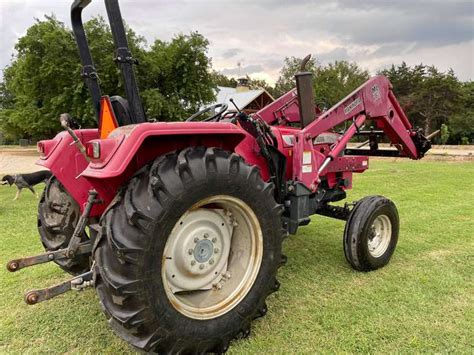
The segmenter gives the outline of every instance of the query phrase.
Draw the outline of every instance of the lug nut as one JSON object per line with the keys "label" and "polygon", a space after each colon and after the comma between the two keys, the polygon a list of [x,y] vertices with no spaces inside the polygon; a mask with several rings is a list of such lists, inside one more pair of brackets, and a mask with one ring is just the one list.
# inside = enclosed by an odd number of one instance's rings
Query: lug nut
{"label": "lug nut", "polygon": [[196,261],[194,260],[192,260],[191,263],[192,266],[196,264]]}
{"label": "lug nut", "polygon": [[189,255],[192,255],[193,253],[193,249],[189,249],[188,252]]}
{"label": "lug nut", "polygon": [[217,238],[212,238],[212,242],[215,243],[217,242]]}
{"label": "lug nut", "polygon": [[203,268],[204,270],[204,264],[200,264],[199,268],[202,270]]}
{"label": "lug nut", "polygon": [[194,237],[194,241],[196,244],[199,240],[200,239],[196,237],[195,239]]}
{"label": "lug nut", "polygon": [[209,262],[210,266],[211,265],[214,263],[214,259],[210,259]]}
{"label": "lug nut", "polygon": [[205,237],[207,239],[209,236],[208,232],[207,234],[206,232],[204,235],[204,239]]}
{"label": "lug nut", "polygon": [[215,252],[216,254],[219,253],[219,249],[217,248],[215,248],[214,250],[214,254]]}

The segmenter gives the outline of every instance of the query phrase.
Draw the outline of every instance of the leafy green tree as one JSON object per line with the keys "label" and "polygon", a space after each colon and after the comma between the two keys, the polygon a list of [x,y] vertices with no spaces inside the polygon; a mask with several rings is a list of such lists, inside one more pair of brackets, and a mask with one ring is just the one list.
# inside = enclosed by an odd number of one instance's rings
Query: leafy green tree
{"label": "leafy green tree", "polygon": [[255,79],[249,78],[249,88],[252,89],[260,89],[262,88],[266,90],[269,94],[273,96],[275,95],[274,88],[268,83],[263,79]]}
{"label": "leafy green tree", "polygon": [[470,81],[462,84],[461,91],[461,98],[460,96],[461,104],[459,110],[452,115],[449,120],[449,124],[450,134],[449,143],[456,144],[472,144],[474,141],[474,82]]}
{"label": "leafy green tree", "polygon": [[[313,72],[313,84],[316,102],[323,107],[328,108],[335,104],[344,97],[363,83],[369,78],[368,72],[360,68],[354,63],[350,63],[346,61],[336,61],[325,66],[318,64],[315,58],[311,58],[306,65],[306,71]],[[295,87],[295,82],[294,75],[300,70],[301,58],[290,57],[285,59],[284,66],[280,72],[280,76],[276,83],[275,90],[277,96],[281,95]]]}
{"label": "leafy green tree", "polygon": [[211,74],[214,85],[218,86],[235,88],[238,84],[236,79],[231,77],[229,77],[217,71],[213,70]]}
{"label": "leafy green tree", "polygon": [[449,130],[447,125],[446,124],[442,124],[440,128],[440,138],[441,144],[445,145],[447,142],[449,138]]}
{"label": "leafy green tree", "polygon": [[4,88],[13,99],[13,104],[0,112],[0,123],[7,136],[15,135],[21,132],[29,138],[54,135],[59,126],[56,118],[62,112],[66,112],[65,107],[72,107],[75,88],[72,77],[74,73],[79,74],[78,67],[75,61],[76,51],[71,33],[66,28],[63,23],[59,22],[54,16],[47,16],[45,21],[38,21],[28,29],[27,34],[19,39],[15,47],[17,54],[11,65],[4,70]]}
{"label": "leafy green tree", "polygon": [[205,104],[211,102],[214,98],[214,90],[216,86],[211,71],[211,62],[207,54],[209,42],[200,34],[195,31],[188,35],[179,34],[169,42],[156,40],[144,59],[147,67],[146,77],[141,78],[145,88],[142,92],[148,116],[163,121],[182,120]]}
{"label": "leafy green tree", "polygon": [[[77,47],[70,29],[52,15],[42,20],[37,20],[18,41],[15,47],[17,52],[11,63],[4,71],[4,76],[0,86],[0,128],[8,140],[16,139],[21,137],[37,139],[54,136],[60,129],[57,117],[64,112],[68,112],[85,127],[95,126],[95,116],[89,93],[81,77],[81,67]],[[150,118],[157,118],[161,120],[175,120],[184,118],[203,104],[212,100],[214,94],[210,60],[207,55],[208,42],[201,34],[179,35],[169,42],[156,41],[149,50],[145,49],[145,40],[127,27],[128,41],[135,58],[141,63],[136,69],[138,83],[142,90],[142,96],[146,111]],[[96,17],[85,23],[85,29],[88,36],[92,56],[98,73],[103,94],[112,95],[125,95],[121,75],[113,59],[114,47],[110,29],[102,17]]]}
{"label": "leafy green tree", "polygon": [[328,108],[334,105],[370,78],[367,71],[360,68],[357,64],[344,61],[335,61],[334,63],[330,63],[326,66],[318,67],[314,79],[314,89],[316,101],[321,100],[329,106],[325,107]]}
{"label": "leafy green tree", "polygon": [[441,72],[433,66],[418,65],[412,68],[407,66],[405,62],[398,66],[393,65],[390,69],[382,71],[381,74],[386,75],[392,83],[394,92],[408,116],[415,126],[422,127],[426,135],[440,128],[442,124],[448,124],[450,119],[463,110],[462,95],[462,85],[451,70],[445,73]]}
{"label": "leafy green tree", "polygon": [[[286,57],[282,68],[280,71],[280,75],[275,84],[274,92],[276,96],[280,96],[287,92],[291,90],[296,86],[294,77],[296,73],[300,71],[301,61],[302,63],[302,58],[292,57]],[[306,63],[306,71],[312,72],[314,78],[317,69],[319,65],[313,57]]]}

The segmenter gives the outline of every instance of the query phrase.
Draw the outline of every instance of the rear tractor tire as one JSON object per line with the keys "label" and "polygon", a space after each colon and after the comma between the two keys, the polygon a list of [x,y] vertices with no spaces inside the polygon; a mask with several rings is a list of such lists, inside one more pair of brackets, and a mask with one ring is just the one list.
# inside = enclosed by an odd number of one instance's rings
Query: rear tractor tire
{"label": "rear tractor tire", "polygon": [[186,353],[225,352],[232,338],[249,336],[251,321],[267,312],[266,297],[280,287],[275,275],[281,263],[281,243],[284,236],[281,219],[282,207],[275,202],[272,184],[263,182],[257,168],[247,165],[238,155],[218,149],[198,147],[160,157],[142,169],[132,178],[116,203],[102,218],[99,242],[94,252],[96,288],[101,304],[111,326],[120,337],[139,349],[161,353]]}
{"label": "rear tractor tire", "polygon": [[353,268],[359,271],[368,271],[375,270],[384,266],[388,263],[395,250],[398,239],[399,231],[399,217],[395,204],[388,199],[382,196],[368,196],[357,202],[350,215],[347,221],[344,233],[344,250],[346,258]]}
{"label": "rear tractor tire", "polygon": [[[69,194],[58,180],[53,176],[47,182],[38,206],[38,229],[41,241],[46,251],[53,251],[67,247],[71,238],[80,216],[80,209],[78,204]],[[90,268],[90,259],[89,255],[78,255],[71,259],[54,260],[64,271],[74,275],[78,275],[88,271]],[[82,237],[82,241],[87,241],[88,237],[85,233]]]}

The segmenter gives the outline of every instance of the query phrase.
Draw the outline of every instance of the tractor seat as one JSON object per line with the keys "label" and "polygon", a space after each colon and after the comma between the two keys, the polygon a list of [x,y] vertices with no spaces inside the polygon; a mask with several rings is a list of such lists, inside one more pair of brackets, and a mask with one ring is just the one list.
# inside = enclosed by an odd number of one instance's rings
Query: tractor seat
{"label": "tractor seat", "polygon": [[130,111],[129,104],[127,100],[120,96],[116,95],[109,98],[118,124],[118,126],[124,126],[129,125],[134,123],[131,116]]}

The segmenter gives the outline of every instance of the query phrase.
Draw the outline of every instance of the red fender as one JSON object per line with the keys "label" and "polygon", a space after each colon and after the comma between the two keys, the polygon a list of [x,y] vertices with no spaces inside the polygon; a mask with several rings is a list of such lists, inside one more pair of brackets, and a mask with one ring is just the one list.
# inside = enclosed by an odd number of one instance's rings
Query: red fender
{"label": "red fender", "polygon": [[157,123],[145,123],[120,127],[113,131],[107,139],[98,139],[97,129],[75,130],[83,144],[100,143],[100,157],[88,163],[72,143],[70,136],[65,132],[59,133],[53,140],[41,141],[46,150],[37,164],[48,167],[83,209],[87,198],[87,192],[92,188],[96,189],[104,203],[94,206],[90,216],[100,216],[110,202],[115,196],[119,187],[126,183],[137,170],[157,157],[172,151],[192,146],[203,146],[220,148],[230,151],[234,151],[243,156],[248,163],[258,165],[262,171],[263,178],[268,178],[267,168],[264,161],[254,153],[258,148],[254,138],[238,126],[230,123],[196,122],[161,122]]}

